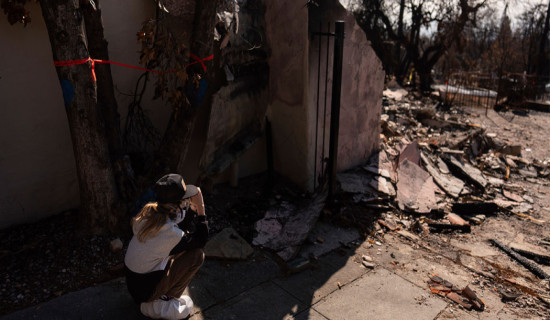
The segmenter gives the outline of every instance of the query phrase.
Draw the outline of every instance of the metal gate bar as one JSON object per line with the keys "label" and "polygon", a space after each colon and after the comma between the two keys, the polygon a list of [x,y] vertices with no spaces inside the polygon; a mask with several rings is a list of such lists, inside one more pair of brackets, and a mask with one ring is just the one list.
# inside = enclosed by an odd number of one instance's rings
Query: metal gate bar
{"label": "metal gate bar", "polygon": [[[322,32],[322,23],[320,23],[320,32],[315,32],[312,34],[319,37],[318,54],[316,114],[314,172],[314,189],[323,185],[323,181],[328,177],[328,193],[330,198],[333,194],[337,167],[338,140],[340,111],[341,87],[342,75],[343,53],[344,29],[345,25],[343,21],[335,21],[335,32],[332,34],[330,23],[328,23],[327,32]],[[322,37],[326,37],[325,87],[323,120],[321,162],[321,173],[319,179],[319,185],[317,185],[318,140],[319,132],[320,89],[322,41]],[[334,37],[333,70],[331,101],[329,151],[326,173],[325,170],[325,152],[326,128],[329,64],[329,44],[332,37]]]}

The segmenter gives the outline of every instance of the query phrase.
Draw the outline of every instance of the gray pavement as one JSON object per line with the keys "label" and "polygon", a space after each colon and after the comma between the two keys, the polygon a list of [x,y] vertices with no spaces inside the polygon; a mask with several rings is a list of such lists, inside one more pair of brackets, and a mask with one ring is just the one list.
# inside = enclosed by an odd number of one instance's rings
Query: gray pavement
{"label": "gray pavement", "polygon": [[[249,261],[234,262],[207,260],[187,290],[196,304],[192,320],[209,319],[434,319],[449,313],[447,301],[430,293],[426,285],[416,281],[407,279],[407,273],[397,274],[387,266],[378,264],[373,270],[361,266],[360,258],[368,244],[358,240],[357,231],[337,228],[329,225],[318,224],[310,239],[323,238],[323,243],[313,242],[302,249],[303,254],[313,253],[320,258],[313,263],[312,268],[290,275],[281,274],[279,267],[267,254],[258,250]],[[29,319],[145,319],[126,291],[124,279],[120,278],[98,286],[67,294],[45,303],[1,317],[0,320]],[[349,248],[341,248],[341,242],[349,243]]]}

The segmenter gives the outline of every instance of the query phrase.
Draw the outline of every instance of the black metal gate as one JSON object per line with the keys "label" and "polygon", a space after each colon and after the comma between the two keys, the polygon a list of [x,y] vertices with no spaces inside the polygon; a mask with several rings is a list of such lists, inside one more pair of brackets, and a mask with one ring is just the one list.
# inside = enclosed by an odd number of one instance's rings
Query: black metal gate
{"label": "black metal gate", "polygon": [[[317,41],[318,52],[317,71],[317,89],[315,98],[316,108],[315,143],[314,160],[314,190],[318,191],[326,186],[328,187],[328,194],[330,198],[333,192],[337,167],[338,136],[339,128],[342,71],[344,32],[345,25],[343,21],[336,21],[334,24],[334,33],[329,22],[325,27],[320,23],[318,32],[313,32],[312,35]],[[327,144],[327,112],[330,112],[329,136],[328,145],[328,156],[324,151]],[[332,74],[329,73],[330,61],[329,57],[333,55],[332,64]],[[329,91],[329,77],[332,76],[332,84],[330,94]],[[330,106],[330,110],[327,110],[329,95],[331,100]],[[332,39],[333,44],[331,53],[330,43]]]}

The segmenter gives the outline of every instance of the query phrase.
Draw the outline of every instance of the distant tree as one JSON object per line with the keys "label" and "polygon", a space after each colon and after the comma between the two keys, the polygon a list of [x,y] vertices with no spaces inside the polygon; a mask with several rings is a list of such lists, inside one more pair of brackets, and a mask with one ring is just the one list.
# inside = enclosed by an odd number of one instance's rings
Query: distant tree
{"label": "distant tree", "polygon": [[517,37],[517,33],[512,32],[511,21],[508,15],[506,6],[501,18],[497,36],[482,56],[482,61],[485,61],[485,68],[491,72],[495,72],[499,76],[506,72],[523,72],[524,70],[521,61],[521,51],[520,42]]}
{"label": "distant tree", "polygon": [[550,64],[547,52],[548,42],[548,38],[550,30],[550,0],[547,7],[546,14],[544,20],[544,28],[541,35],[538,56],[538,70],[537,75],[540,77],[545,77],[547,80],[550,73]]}
{"label": "distant tree", "polygon": [[466,26],[459,39],[453,43],[436,65],[436,70],[441,74],[448,76],[453,72],[463,71],[491,72],[484,55],[488,49],[497,38],[499,30],[499,24],[494,17],[494,9],[490,7],[486,7],[479,12],[479,19],[476,26],[470,24]]}
{"label": "distant tree", "polygon": [[[386,70],[396,75],[398,79],[403,79],[409,71],[410,67],[414,67],[420,78],[420,87],[422,91],[428,91],[432,82],[432,69],[453,43],[459,40],[462,33],[467,25],[477,23],[477,12],[486,5],[487,0],[459,0],[449,1],[427,0],[357,0],[354,5],[356,17],[359,24],[365,32],[375,51],[382,61]],[[390,42],[393,48],[389,47]]]}

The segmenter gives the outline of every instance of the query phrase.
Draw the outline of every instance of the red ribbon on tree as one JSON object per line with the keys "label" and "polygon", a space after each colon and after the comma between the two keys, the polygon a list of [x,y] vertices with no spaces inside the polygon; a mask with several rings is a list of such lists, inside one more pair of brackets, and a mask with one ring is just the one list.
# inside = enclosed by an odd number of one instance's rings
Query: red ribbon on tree
{"label": "red ribbon on tree", "polygon": [[[112,61],[88,58],[86,59],[75,60],[63,61],[54,61],[54,65],[57,67],[85,64],[86,63],[91,62],[91,66],[92,78],[95,83],[96,81],[95,64],[112,64],[139,70],[156,73],[160,73],[161,71],[144,68],[130,65],[116,62]],[[195,64],[200,63],[204,71],[208,70],[204,62],[206,61],[213,60],[214,55],[201,59],[193,54],[190,54],[190,58],[197,61],[190,63],[185,67]],[[170,70],[165,73],[171,73],[176,70]]]}
{"label": "red ribbon on tree", "polygon": [[195,55],[191,53],[189,57],[197,61],[188,64],[187,67],[191,65],[199,63],[201,64],[204,71],[208,70],[207,69],[205,63],[204,65],[204,61],[206,61],[213,60],[214,56],[215,55],[212,55],[203,59],[201,59]]}

